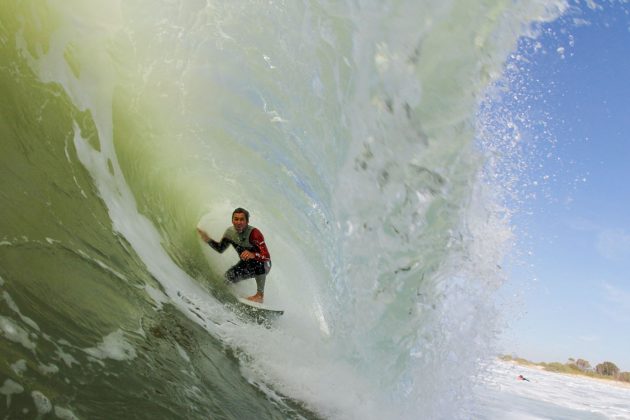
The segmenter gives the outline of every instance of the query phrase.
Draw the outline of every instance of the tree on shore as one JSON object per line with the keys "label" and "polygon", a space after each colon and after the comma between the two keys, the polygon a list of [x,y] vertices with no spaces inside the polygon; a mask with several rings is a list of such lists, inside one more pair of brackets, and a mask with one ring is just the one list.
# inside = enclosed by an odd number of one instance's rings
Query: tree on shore
{"label": "tree on shore", "polygon": [[619,369],[614,363],[606,361],[606,362],[601,363],[596,366],[595,371],[599,374],[605,376],[609,376],[616,377],[619,373]]}
{"label": "tree on shore", "polygon": [[587,360],[582,359],[578,359],[575,363],[576,367],[582,371],[588,371],[592,370],[592,368],[590,364]]}
{"label": "tree on shore", "polygon": [[573,358],[569,358],[568,361],[567,365],[571,367],[573,367],[583,372],[588,372],[594,370],[591,366],[589,361],[579,358],[577,360]]}

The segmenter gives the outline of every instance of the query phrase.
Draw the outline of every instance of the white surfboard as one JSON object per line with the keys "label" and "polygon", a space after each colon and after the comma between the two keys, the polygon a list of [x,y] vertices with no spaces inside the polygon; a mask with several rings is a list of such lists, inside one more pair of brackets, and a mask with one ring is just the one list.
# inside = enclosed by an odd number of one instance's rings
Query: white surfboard
{"label": "white surfboard", "polygon": [[284,310],[278,308],[274,308],[261,303],[254,302],[242,297],[237,297],[238,301],[242,304],[261,312],[269,314],[278,315],[282,315],[284,312]]}

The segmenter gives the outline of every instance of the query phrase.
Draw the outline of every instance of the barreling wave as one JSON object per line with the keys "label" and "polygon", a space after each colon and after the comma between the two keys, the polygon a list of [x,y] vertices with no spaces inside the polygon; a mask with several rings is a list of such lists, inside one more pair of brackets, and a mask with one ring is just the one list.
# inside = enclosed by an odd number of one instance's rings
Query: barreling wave
{"label": "barreling wave", "polygon": [[[478,369],[478,360],[490,357],[496,315],[490,298],[503,279],[497,266],[510,239],[509,219],[495,197],[497,187],[482,178],[485,159],[476,141],[477,109],[489,84],[500,78],[504,60],[533,21],[552,19],[564,10],[564,3],[505,1],[369,1],[355,2],[86,1],[10,2],[0,4],[0,114],[2,193],[0,245],[0,348],[6,414],[52,413],[61,418],[413,418],[453,418],[465,414],[468,382]],[[265,299],[285,308],[286,314],[269,329],[243,321],[230,306],[230,295],[219,278],[236,256],[212,254],[195,235],[196,225],[219,237],[237,205],[251,210],[251,223],[264,231],[274,262]]]}

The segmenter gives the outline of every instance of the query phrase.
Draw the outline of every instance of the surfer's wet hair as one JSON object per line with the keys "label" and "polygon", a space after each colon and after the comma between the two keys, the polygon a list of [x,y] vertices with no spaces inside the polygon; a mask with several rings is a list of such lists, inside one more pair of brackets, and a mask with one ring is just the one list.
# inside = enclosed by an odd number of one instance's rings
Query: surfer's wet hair
{"label": "surfer's wet hair", "polygon": [[249,212],[243,208],[239,207],[234,210],[232,214],[232,219],[234,216],[234,214],[239,213],[244,214],[247,222],[249,222]]}

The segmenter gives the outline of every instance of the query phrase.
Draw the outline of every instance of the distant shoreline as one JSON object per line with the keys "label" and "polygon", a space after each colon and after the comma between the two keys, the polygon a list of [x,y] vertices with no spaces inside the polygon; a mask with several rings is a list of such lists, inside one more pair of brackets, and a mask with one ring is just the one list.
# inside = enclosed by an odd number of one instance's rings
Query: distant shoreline
{"label": "distant shoreline", "polygon": [[624,388],[630,389],[630,382],[619,380],[615,378],[596,374],[592,374],[576,372],[560,371],[548,368],[548,363],[538,363],[518,358],[512,358],[508,356],[500,356],[499,360],[516,365],[535,369],[548,372],[573,377],[579,377]]}

